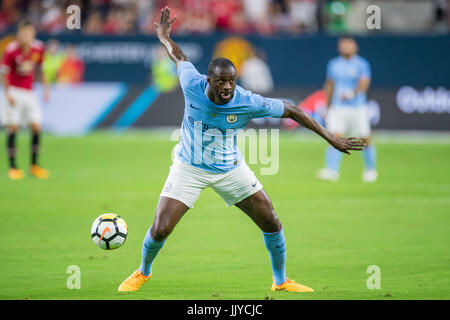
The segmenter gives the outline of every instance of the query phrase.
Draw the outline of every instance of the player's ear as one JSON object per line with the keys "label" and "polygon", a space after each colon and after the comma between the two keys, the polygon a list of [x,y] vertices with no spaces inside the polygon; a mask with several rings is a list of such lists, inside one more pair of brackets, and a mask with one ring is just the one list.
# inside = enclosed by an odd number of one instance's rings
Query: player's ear
{"label": "player's ear", "polygon": [[210,76],[206,76],[208,77],[206,78],[209,85],[211,85],[211,80]]}

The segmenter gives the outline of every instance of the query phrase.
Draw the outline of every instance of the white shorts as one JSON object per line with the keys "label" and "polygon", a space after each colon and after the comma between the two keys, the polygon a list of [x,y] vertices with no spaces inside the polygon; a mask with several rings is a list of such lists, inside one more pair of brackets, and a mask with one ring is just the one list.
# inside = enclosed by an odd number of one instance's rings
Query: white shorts
{"label": "white shorts", "polygon": [[326,126],[328,130],[335,134],[349,135],[360,138],[366,138],[370,136],[371,130],[370,125],[370,121],[368,116],[366,107],[341,107],[331,106],[328,112],[326,120]]}
{"label": "white shorts", "polygon": [[231,206],[250,196],[263,188],[263,187],[250,168],[243,161],[237,168],[225,173],[212,173],[181,162],[181,161],[175,158],[160,196],[171,198],[181,201],[190,208],[193,208],[195,202],[203,189],[210,187],[219,194],[226,203],[227,206]]}
{"label": "white shorts", "polygon": [[15,103],[12,107],[4,95],[0,105],[0,118],[1,122],[4,126],[13,125],[17,125],[35,123],[40,125],[42,122],[42,111],[38,100],[33,91],[10,86],[8,90]]}

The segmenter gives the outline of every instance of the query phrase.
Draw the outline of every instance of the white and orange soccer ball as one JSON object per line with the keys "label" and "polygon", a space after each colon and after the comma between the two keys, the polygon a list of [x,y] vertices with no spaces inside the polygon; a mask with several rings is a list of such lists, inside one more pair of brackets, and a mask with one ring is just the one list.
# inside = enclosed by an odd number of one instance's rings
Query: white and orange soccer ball
{"label": "white and orange soccer ball", "polygon": [[97,246],[103,249],[108,250],[116,249],[124,244],[128,233],[128,228],[125,220],[118,215],[113,213],[105,213],[96,218],[91,228],[91,235],[92,239]]}

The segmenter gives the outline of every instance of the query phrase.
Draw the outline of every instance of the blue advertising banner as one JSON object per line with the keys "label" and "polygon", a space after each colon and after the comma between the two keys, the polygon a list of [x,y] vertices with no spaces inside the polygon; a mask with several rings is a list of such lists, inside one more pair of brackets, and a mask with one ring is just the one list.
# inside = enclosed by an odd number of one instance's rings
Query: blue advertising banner
{"label": "blue advertising banner", "polygon": [[[326,63],[337,54],[337,37],[319,35],[294,37],[288,36],[266,37],[255,36],[239,37],[222,34],[215,34],[208,36],[173,37],[201,72],[205,73],[209,62],[214,55],[228,56],[239,65],[244,60],[254,51],[263,52],[273,75],[275,86],[321,86],[324,82]],[[367,37],[356,37],[362,56],[368,59],[372,67],[372,87],[425,86],[450,86],[450,35],[405,36],[379,35]],[[75,35],[39,36],[41,40],[58,39],[63,46],[70,44],[76,45],[79,55],[86,64],[85,81],[148,83],[152,58],[159,43],[155,37],[141,36],[88,36],[73,34]]]}
{"label": "blue advertising banner", "polygon": [[[125,84],[127,83],[87,83],[79,85],[56,85],[52,87],[50,99],[46,104],[42,99],[42,85],[36,85],[36,92],[43,107],[44,117],[43,127],[46,131],[63,135],[75,135],[87,133],[94,129],[101,128],[107,128],[120,132],[129,128],[146,128],[166,126],[173,127],[180,127],[183,118],[184,106],[184,97],[180,88],[167,92],[159,92],[152,86]],[[439,87],[435,88],[429,87],[423,88],[404,86],[399,88],[385,89],[374,88],[369,94],[367,108],[372,127],[376,129],[403,130],[431,130],[450,131],[450,88]],[[314,88],[293,89],[276,89],[267,96],[280,98],[294,104],[298,105],[314,92]],[[249,127],[270,127],[290,129],[287,119],[269,118],[254,119],[249,123]],[[316,110],[317,121],[326,117],[326,110],[322,111]],[[0,100],[4,98],[0,91]]]}

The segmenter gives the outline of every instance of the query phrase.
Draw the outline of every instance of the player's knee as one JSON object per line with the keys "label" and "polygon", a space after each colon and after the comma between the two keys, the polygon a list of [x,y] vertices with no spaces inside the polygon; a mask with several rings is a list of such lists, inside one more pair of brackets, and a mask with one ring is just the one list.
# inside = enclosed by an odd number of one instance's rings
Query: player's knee
{"label": "player's knee", "polygon": [[272,213],[268,218],[263,221],[262,222],[260,227],[262,231],[270,233],[276,232],[280,231],[281,227],[281,223],[278,217],[275,213],[276,212],[272,212]]}
{"label": "player's knee", "polygon": [[260,224],[260,228],[265,232],[270,232],[270,233],[279,231],[281,228],[281,223],[273,208],[272,204],[269,199],[264,199],[264,200],[260,202],[260,209],[259,207],[260,212],[264,212]]}
{"label": "player's knee", "polygon": [[154,223],[151,230],[152,239],[159,242],[164,240],[168,237],[172,230],[169,225],[164,223],[158,222],[159,223]]}
{"label": "player's knee", "polygon": [[9,134],[13,134],[17,132],[19,128],[19,126],[11,125],[9,126],[7,126],[7,131]]}
{"label": "player's knee", "polygon": [[39,134],[41,130],[40,125],[35,123],[31,123],[30,126],[31,131],[36,134]]}
{"label": "player's knee", "polygon": [[269,197],[264,193],[257,193],[253,199],[254,201],[254,210],[259,213],[259,219],[258,224],[261,230],[265,232],[270,232],[270,233],[279,231],[281,228],[281,223],[279,219],[274,210],[273,206]]}

